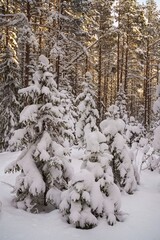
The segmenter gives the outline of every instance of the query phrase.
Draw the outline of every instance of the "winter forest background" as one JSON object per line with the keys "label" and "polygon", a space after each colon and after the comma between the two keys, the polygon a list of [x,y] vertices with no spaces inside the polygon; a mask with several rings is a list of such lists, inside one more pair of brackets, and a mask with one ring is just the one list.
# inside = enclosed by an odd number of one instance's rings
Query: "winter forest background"
{"label": "winter forest background", "polygon": [[[147,0],[145,5],[135,0],[37,0],[0,0],[0,104],[0,163],[1,183],[3,187],[13,189],[12,196],[0,194],[0,214],[4,212],[6,208],[4,199],[8,197],[11,209],[26,210],[29,214],[38,213],[50,213],[58,210],[64,220],[74,227],[82,229],[90,229],[96,227],[103,218],[110,225],[120,222],[125,225],[126,213],[121,210],[121,203],[124,197],[135,194],[139,189],[144,190],[141,186],[141,173],[143,177],[147,181],[146,175],[151,179],[159,179],[160,163],[160,13],[154,0]],[[159,192],[155,199],[160,203]],[[160,232],[154,236],[159,240]],[[1,239],[12,239],[3,235]],[[160,211],[158,216],[160,221]]]}

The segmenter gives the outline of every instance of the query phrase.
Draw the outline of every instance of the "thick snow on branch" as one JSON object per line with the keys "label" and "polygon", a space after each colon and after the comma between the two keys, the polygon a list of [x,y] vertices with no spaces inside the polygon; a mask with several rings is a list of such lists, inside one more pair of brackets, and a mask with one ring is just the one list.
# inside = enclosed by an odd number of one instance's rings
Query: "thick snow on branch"
{"label": "thick snow on branch", "polygon": [[37,121],[37,113],[39,106],[36,104],[31,104],[33,105],[29,105],[25,107],[22,111],[20,115],[20,122],[28,122],[26,121],[35,122]]}
{"label": "thick snow on branch", "polygon": [[32,97],[34,97],[36,93],[37,95],[40,94],[40,90],[39,86],[35,85],[32,85],[30,86],[19,90],[18,93],[21,95],[27,96],[32,95]]}
{"label": "thick snow on branch", "polygon": [[22,151],[21,159],[20,157],[16,162],[20,169],[23,169],[24,176],[23,177],[23,184],[25,189],[28,189],[29,187],[29,192],[34,195],[34,196],[40,194],[42,191],[44,194],[45,190],[45,184],[41,175],[41,174],[36,166],[35,162],[33,158],[33,153],[35,149],[35,146],[32,146],[28,151],[24,150],[24,154],[25,152],[24,156]]}

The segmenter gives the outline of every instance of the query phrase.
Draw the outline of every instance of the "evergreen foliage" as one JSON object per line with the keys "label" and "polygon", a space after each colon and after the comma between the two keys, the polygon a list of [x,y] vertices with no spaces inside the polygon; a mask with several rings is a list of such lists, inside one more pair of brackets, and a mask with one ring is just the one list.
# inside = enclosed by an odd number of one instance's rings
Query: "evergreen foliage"
{"label": "evergreen foliage", "polygon": [[117,93],[115,104],[118,108],[119,114],[119,118],[121,119],[127,124],[129,120],[128,118],[127,105],[127,98],[125,93],[122,84],[120,84],[119,91]]}
{"label": "evergreen foliage", "polygon": [[125,124],[123,120],[119,118],[119,110],[117,106],[115,105],[111,105],[108,110],[107,116],[106,120],[104,120],[100,123],[100,127],[102,132],[106,137],[107,141],[106,141],[109,147],[109,151],[113,156],[112,161],[111,159],[110,164],[112,168],[114,179],[115,184],[117,184],[121,190],[124,189],[127,193],[132,194],[136,189],[136,182],[134,174],[134,170],[131,161],[131,157],[129,151],[124,134]]}
{"label": "evergreen foliage", "polygon": [[1,98],[0,117],[1,115],[1,130],[0,143],[0,147],[1,151],[5,150],[12,150],[9,145],[9,140],[13,133],[16,128],[18,127],[19,123],[20,104],[18,100],[18,89],[20,85],[20,76],[19,65],[16,58],[11,50],[12,49],[7,49],[6,53],[4,56],[4,60],[1,64],[0,69],[1,67],[1,73],[3,77],[3,80],[1,84],[1,89],[3,89],[3,95]]}
{"label": "evergreen foliage", "polygon": [[66,135],[65,123],[62,119],[63,108],[61,106],[60,94],[54,79],[48,59],[43,54],[39,58],[39,63],[36,71],[33,76],[33,83],[29,86],[20,90],[19,89],[19,94],[23,96],[27,104],[22,111],[20,115],[20,122],[23,127],[15,132],[15,134],[10,142],[17,145],[24,144],[25,148],[19,157],[13,165],[9,167],[7,171],[13,171],[20,170],[21,174],[17,178],[15,187],[16,193],[16,197],[15,201],[18,208],[22,208],[29,211],[40,211],[42,206],[46,205],[48,201],[52,201],[57,207],[58,203],[58,195],[60,198],[60,192],[67,188],[67,183],[71,175],[71,170],[67,156],[68,153],[63,145],[65,133]]}
{"label": "evergreen foliage", "polygon": [[96,104],[94,100],[95,96],[95,92],[93,83],[91,82],[92,78],[91,74],[88,71],[85,76],[85,80],[82,84],[82,93],[80,93],[77,97],[76,101],[78,110],[78,121],[76,125],[76,133],[77,141],[80,146],[84,146],[86,142],[86,135],[90,132],[97,130],[97,127],[96,122],[99,117],[98,111],[96,108]]}
{"label": "evergreen foliage", "polygon": [[107,220],[108,224],[112,225],[116,223],[116,220],[123,221],[123,216],[120,210],[121,203],[120,198],[121,198],[119,188],[113,183],[113,174],[108,162],[113,158],[108,152],[108,148],[106,144],[106,139],[104,135],[97,130],[89,133],[86,139],[86,148],[85,155],[83,160],[82,169],[78,174],[76,173],[70,183],[70,187],[67,191],[63,193],[62,197],[62,201],[60,205],[60,209],[66,218],[68,222],[73,224],[76,227],[85,229],[92,228],[97,225],[99,217],[103,217],[104,216]]}

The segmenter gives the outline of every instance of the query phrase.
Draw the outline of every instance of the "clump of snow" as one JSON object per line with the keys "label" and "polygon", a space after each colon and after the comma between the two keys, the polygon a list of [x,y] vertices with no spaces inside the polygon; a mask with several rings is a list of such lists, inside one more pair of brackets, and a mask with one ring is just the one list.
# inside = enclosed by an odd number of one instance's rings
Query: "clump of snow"
{"label": "clump of snow", "polygon": [[48,66],[49,65],[49,61],[48,58],[43,55],[40,55],[39,58],[39,62],[45,66]]}
{"label": "clump of snow", "polygon": [[23,110],[20,115],[20,122],[25,122],[29,121],[31,122],[35,122],[37,121],[37,117],[38,105],[34,104],[31,104],[33,105],[26,106]]}

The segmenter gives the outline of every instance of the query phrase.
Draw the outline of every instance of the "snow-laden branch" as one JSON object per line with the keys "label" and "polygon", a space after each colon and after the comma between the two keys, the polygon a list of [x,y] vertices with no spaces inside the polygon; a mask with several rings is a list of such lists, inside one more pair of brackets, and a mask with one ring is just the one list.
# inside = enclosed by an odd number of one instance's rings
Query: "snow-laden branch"
{"label": "snow-laden branch", "polygon": [[28,23],[27,16],[26,18],[25,14],[21,13],[16,13],[18,14],[0,14],[0,26],[3,27],[12,27],[16,26],[20,27],[26,25]]}
{"label": "snow-laden branch", "polygon": [[76,60],[80,58],[83,54],[86,54],[88,57],[88,50],[98,43],[104,36],[105,38],[105,35],[103,35],[98,39],[85,49],[83,47],[83,52],[80,52],[77,56],[73,58],[65,68],[64,70],[68,70]]}

